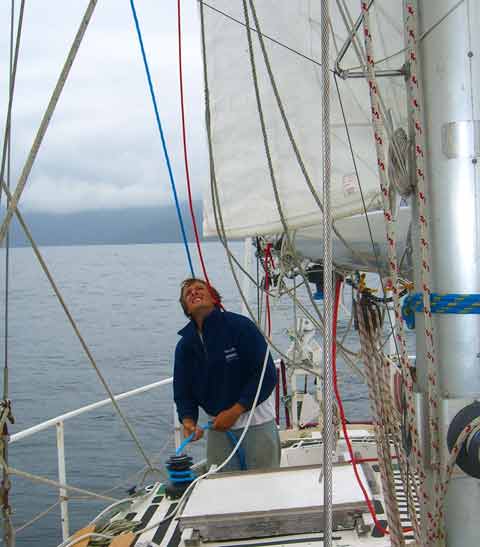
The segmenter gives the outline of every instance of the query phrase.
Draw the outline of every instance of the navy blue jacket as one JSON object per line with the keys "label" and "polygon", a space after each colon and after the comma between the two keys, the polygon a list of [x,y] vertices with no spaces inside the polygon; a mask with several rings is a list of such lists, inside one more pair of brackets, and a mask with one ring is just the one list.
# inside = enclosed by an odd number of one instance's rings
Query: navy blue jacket
{"label": "navy blue jacket", "polygon": [[[198,420],[198,406],[202,407],[208,415],[214,416],[238,402],[249,410],[253,403],[266,353],[267,345],[263,336],[253,322],[244,316],[229,312],[223,312],[216,308],[205,319],[202,332],[203,343],[193,320],[177,333],[183,336],[176,346],[174,370],[174,397],[180,421],[187,417]],[[261,403],[269,397],[276,384],[276,370],[270,354],[257,405]]]}

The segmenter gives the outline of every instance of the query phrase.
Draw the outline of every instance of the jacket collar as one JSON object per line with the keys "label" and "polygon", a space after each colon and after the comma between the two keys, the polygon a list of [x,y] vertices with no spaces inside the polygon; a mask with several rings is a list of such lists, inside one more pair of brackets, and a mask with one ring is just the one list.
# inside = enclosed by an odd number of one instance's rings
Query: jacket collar
{"label": "jacket collar", "polygon": [[[205,318],[203,325],[203,332],[206,328],[210,328],[210,325],[215,323],[220,319],[223,312],[216,306],[213,311]],[[188,324],[179,331],[178,332],[179,335],[185,338],[189,338],[193,337],[197,334],[198,330],[195,322],[191,319]]]}

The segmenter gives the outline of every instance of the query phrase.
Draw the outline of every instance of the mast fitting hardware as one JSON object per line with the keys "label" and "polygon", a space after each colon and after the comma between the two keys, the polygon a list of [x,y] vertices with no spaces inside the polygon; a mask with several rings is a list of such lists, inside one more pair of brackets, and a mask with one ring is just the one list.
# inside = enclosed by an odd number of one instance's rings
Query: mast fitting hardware
{"label": "mast fitting hardware", "polygon": [[[476,478],[480,478],[480,429],[474,428],[462,445],[457,457],[456,464],[468,475]],[[480,417],[480,402],[476,401],[459,411],[450,424],[447,435],[447,442],[449,450],[451,451],[460,435],[469,424],[474,420]]]}
{"label": "mast fitting hardware", "polygon": [[448,159],[469,158],[471,159],[480,157],[480,120],[466,120],[464,121],[455,121],[444,124],[442,128],[442,149],[444,154]]}

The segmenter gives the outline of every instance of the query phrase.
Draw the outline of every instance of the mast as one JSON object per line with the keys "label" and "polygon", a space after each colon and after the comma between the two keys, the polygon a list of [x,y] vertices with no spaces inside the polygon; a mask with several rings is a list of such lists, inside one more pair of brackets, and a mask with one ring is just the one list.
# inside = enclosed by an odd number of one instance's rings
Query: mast
{"label": "mast", "polygon": [[[461,3],[450,0],[418,0],[419,36],[431,29],[422,39],[420,47],[422,67],[421,77],[423,88],[428,180],[427,185],[427,217],[430,229],[430,271],[432,292],[446,294],[458,293],[469,294],[480,293],[480,187],[477,161],[480,154],[480,37],[478,30],[480,19],[480,3],[467,0]],[[451,424],[460,411],[480,397],[480,315],[471,315],[433,313],[436,364],[439,376],[440,397],[439,404],[440,416],[441,460],[443,469],[448,460],[447,435],[455,428]],[[451,547],[473,547],[478,545],[478,509],[480,505],[480,481],[462,472],[456,466],[446,494],[445,505],[446,546]],[[422,314],[416,313],[417,349],[417,370],[425,417],[427,413],[426,393],[428,380]],[[424,454],[431,495],[435,486],[427,449]],[[420,267],[416,259],[416,291],[420,291]],[[426,447],[430,446],[426,416],[423,425]]]}

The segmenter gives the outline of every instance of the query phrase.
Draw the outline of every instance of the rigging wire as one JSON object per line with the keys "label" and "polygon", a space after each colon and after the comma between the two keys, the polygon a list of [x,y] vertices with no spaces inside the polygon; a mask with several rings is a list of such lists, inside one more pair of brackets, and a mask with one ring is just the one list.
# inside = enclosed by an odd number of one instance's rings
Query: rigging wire
{"label": "rigging wire", "polygon": [[[229,247],[223,220],[223,216],[221,211],[214,164],[211,131],[211,118],[207,68],[206,59],[205,18],[204,14],[203,3],[200,6],[202,40],[203,62],[205,87],[205,111],[210,163],[210,175],[212,202],[215,222],[220,241],[224,247],[226,252],[232,274],[240,296],[250,316],[260,329],[264,331],[255,317],[241,288],[233,263],[235,263],[240,270],[252,280],[250,273],[246,271],[236,258]],[[321,315],[314,301],[302,268],[300,265],[299,270],[303,275],[305,284],[309,293],[310,298],[321,320]],[[279,350],[270,338],[269,342],[272,346],[284,359],[287,364],[292,361]],[[301,368],[318,376],[317,372],[307,367],[295,364],[296,368]],[[339,345],[345,358],[350,361],[345,354],[345,348]],[[324,326],[320,323],[318,327],[321,333]],[[353,368],[357,368],[350,362]],[[258,35],[261,37],[261,31]]]}
{"label": "rigging wire", "polygon": [[333,283],[334,269],[332,251],[332,224],[331,191],[331,166],[330,109],[330,74],[328,63],[330,48],[330,35],[328,22],[330,17],[329,2],[322,2],[321,11],[322,93],[322,125],[321,150],[322,154],[323,212],[322,218],[323,238],[323,282],[324,304],[324,345],[323,362],[324,366],[323,389],[324,406],[323,411],[323,492],[324,496],[323,500],[324,508],[323,513],[324,544],[328,547],[333,546],[333,459],[336,435],[334,429],[333,402],[333,365],[332,361],[333,349],[336,332],[332,332],[333,322]]}
{"label": "rigging wire", "polygon": [[[197,0],[203,5],[216,11],[246,28],[247,34],[254,31],[258,36],[260,45],[271,84],[283,123],[300,169],[310,192],[321,212],[323,213],[323,208],[321,200],[314,186],[302,157],[294,136],[283,105],[274,77],[264,43],[264,38],[272,40],[269,36],[265,35],[261,30],[255,8],[251,6],[256,28],[252,28],[248,23],[244,23],[213,7],[200,0]],[[355,250],[346,240],[342,235],[333,222],[333,232],[339,240],[351,254],[355,257],[358,262],[368,266],[368,261]],[[300,53],[282,44],[278,44],[302,56]],[[307,59],[320,66],[322,63],[317,63],[311,59]]]}
{"label": "rigging wire", "polygon": [[[386,295],[386,288],[381,273],[380,261],[377,248],[374,241],[373,232],[368,214],[362,186],[356,162],[355,156],[353,152],[353,147],[351,137],[345,112],[342,98],[338,83],[337,75],[334,73],[334,80],[343,120],[351,156],[362,202],[364,209],[365,218],[369,234],[372,251],[374,255],[378,274],[383,294]],[[397,357],[400,361],[400,354],[396,338],[394,337],[395,346]],[[394,326],[390,314],[387,313],[391,331],[394,332]]]}
{"label": "rigging wire", "polygon": [[36,482],[54,487],[72,491],[98,499],[106,501],[118,501],[117,499],[99,494],[91,491],[76,487],[40,476],[23,471],[6,465],[5,461],[1,458],[0,464],[3,468],[7,468],[10,474]]}
{"label": "rigging wire", "polygon": [[[125,417],[116,403],[110,390],[99,370],[68,309],[32,237],[28,228],[18,210],[17,205],[54,110],[83,37],[96,5],[96,0],[91,0],[86,10],[47,108],[36,136],[30,153],[19,180],[17,187],[13,196],[10,192],[9,187],[5,182],[3,175],[8,151],[8,157],[10,153],[10,133],[14,86],[18,57],[24,10],[24,0],[22,0],[19,15],[15,52],[10,64],[10,90],[1,172],[0,187],[7,197],[7,211],[0,230],[1,235],[8,235],[9,223],[13,214],[16,214],[49,281],[88,357],[108,393],[117,412],[123,420],[128,430],[148,465],[153,470],[152,466],[139,441]],[[2,464],[4,472],[21,475],[30,478],[35,476],[12,469],[3,459]],[[11,161],[8,160],[8,168]]]}
{"label": "rigging wire", "polygon": [[[318,61],[293,48],[266,34],[261,32],[260,30],[249,26],[249,30],[256,33],[261,35],[268,40],[291,52],[320,67],[322,63]],[[213,11],[238,24],[244,27],[246,26],[245,22],[240,20],[213,6],[202,0],[197,0],[197,2],[208,8]]]}
{"label": "rigging wire", "polygon": [[92,16],[98,0],[90,0],[78,29],[71,47],[44,114],[18,181],[16,188],[12,196],[11,201],[0,228],[0,243],[2,243],[6,233],[7,228],[14,214],[19,201],[24,190],[29,176],[52,117],[74,61]]}
{"label": "rigging wire", "polygon": [[[156,471],[152,465],[140,441],[125,415],[121,410],[109,386],[99,368],[88,346],[79,329],[77,324],[65,302],[39,249],[35,242],[31,233],[18,208],[15,206],[15,213],[20,224],[46,276],[76,335],[88,359],[109,397],[117,413],[122,420],[131,437],[148,466],[152,471]],[[6,185],[5,181],[1,180],[0,182],[8,199],[13,199]]]}
{"label": "rigging wire", "polygon": [[[357,57],[362,66],[363,77],[366,79],[367,73],[367,57],[364,46],[360,42],[357,35],[360,27],[355,30],[355,24],[346,5],[344,4],[346,10],[344,13],[337,0],[337,4],[339,8],[346,27],[349,31],[352,37],[352,43],[359,42],[359,47],[354,48]],[[397,142],[393,137],[394,133],[393,126],[393,122],[390,117],[381,93],[377,89],[377,95],[384,118],[384,126],[391,143],[394,154],[398,163],[402,170],[403,174],[407,174],[406,170],[406,166],[399,149]],[[371,8],[375,0],[371,0],[369,4],[364,7],[366,13],[369,14]],[[365,17],[363,13],[358,21],[362,20],[364,25]]]}
{"label": "rigging wire", "polygon": [[[8,101],[6,122],[4,130],[4,135],[0,173],[0,181],[4,178],[5,169],[7,154],[7,144],[9,140],[11,119],[13,104],[14,89],[17,69],[21,37],[23,26],[23,18],[24,14],[25,0],[22,0],[20,6],[18,19],[17,32],[15,42],[15,50],[13,58],[13,63],[10,61],[9,92]],[[0,203],[1,205],[2,190],[0,186]]]}
{"label": "rigging wire", "polygon": [[[453,6],[442,16],[426,30],[419,36],[418,40],[421,42],[442,23],[459,7],[466,1],[464,0],[458,0],[458,2]],[[405,47],[387,56],[375,61],[375,66],[385,63],[393,58],[405,53],[409,48]],[[346,72],[358,70],[364,68],[364,65],[358,65],[345,69]]]}
{"label": "rigging wire", "polygon": [[[283,209],[278,191],[270,150],[266,128],[259,91],[251,38],[248,21],[248,10],[244,1],[244,9],[246,21],[247,36],[249,43],[250,60],[252,68],[252,74],[254,82],[257,101],[257,105],[262,131],[266,156],[276,204],[279,215],[289,247],[293,250],[294,246],[290,237],[287,222],[283,213]],[[290,127],[284,113],[267,54],[260,29],[260,25],[253,2],[253,0],[250,0],[250,6],[256,27],[259,31],[258,36],[263,56],[280,111],[281,111],[287,133],[291,139],[292,146],[296,154],[298,150],[291,134]],[[319,329],[321,333],[324,333],[324,327],[322,315],[312,294],[305,271],[294,253],[293,257],[295,264],[304,281],[311,302],[320,320],[321,326]],[[323,210],[319,196],[312,190],[321,210]],[[301,165],[301,158],[297,155],[297,159]],[[334,230],[338,238],[340,237],[338,233]]]}
{"label": "rigging wire", "polygon": [[[7,231],[5,249],[5,287],[4,326],[4,363],[3,386],[3,399],[5,403],[9,396],[8,344],[9,330],[8,332],[9,320],[8,314],[9,310],[9,285],[10,243],[9,231]],[[15,1],[11,0],[10,37],[9,72],[9,104],[13,104],[11,98],[13,94],[13,41],[14,29]],[[5,143],[6,145],[6,175],[7,185],[10,190],[11,170],[11,124],[9,119],[6,125]]]}
{"label": "rigging wire", "polygon": [[[209,152],[210,170],[210,185],[213,210],[216,228],[219,239],[225,249],[231,272],[239,294],[244,305],[251,319],[265,336],[265,332],[260,323],[256,318],[242,289],[236,271],[235,273],[234,263],[251,278],[250,273],[246,273],[246,271],[236,258],[230,248],[228,242],[221,209],[216,178],[215,165],[213,158],[213,150],[211,128],[210,93],[208,83],[208,69],[206,61],[206,49],[205,20],[203,2],[200,5],[200,12],[203,68],[205,87],[205,119],[207,131],[207,139]],[[268,342],[275,351],[284,358],[286,363],[290,363],[290,359],[273,343],[272,339],[267,339]],[[318,372],[303,366],[298,367],[306,370],[317,376]]]}
{"label": "rigging wire", "polygon": [[[4,364],[3,387],[3,398],[5,402],[9,396],[9,378],[8,355],[9,327],[9,299],[10,259],[10,230],[7,229],[5,245],[5,280],[4,303]],[[6,174],[6,180],[7,186],[10,190],[11,172],[11,124],[8,124],[8,133],[6,136],[7,145]],[[9,77],[10,89],[12,89],[11,83],[12,81],[12,61],[13,39],[14,17],[15,8],[14,5],[14,0],[11,1],[11,22],[10,45],[10,52]],[[7,208],[9,203],[7,200]]]}
{"label": "rigging wire", "polygon": [[135,7],[134,0],[130,0],[130,4],[140,48],[148,83],[149,90],[154,110],[155,117],[161,140],[162,147],[166,164],[178,219],[189,266],[192,277],[195,277],[193,265],[191,257],[180,207],[172,168],[161,121],[151,75],[146,54],[138,17]]}
{"label": "rigging wire", "polygon": [[54,504],[50,505],[47,509],[39,513],[34,517],[30,520],[16,528],[14,533],[17,535],[27,528],[29,527],[49,514],[53,510],[59,506],[62,500],[57,500]]}
{"label": "rigging wire", "polygon": [[[310,192],[322,214],[324,213],[322,201],[315,188],[309,173],[300,152],[285,110],[276,82],[268,55],[266,49],[258,17],[252,0],[250,0],[251,9],[255,24],[258,31],[258,37],[263,57],[271,85],[282,120],[289,140],[297,162]],[[355,251],[348,243],[335,226],[333,221],[332,230],[340,241],[352,254],[360,263],[366,264],[364,258]],[[282,224],[290,247],[293,248],[287,229],[285,228],[286,224],[282,219]],[[254,83],[256,82],[256,70],[253,59],[253,54],[250,55],[253,69]],[[275,197],[277,197],[276,186],[276,182],[272,180]],[[247,23],[245,26],[247,29],[247,35],[251,37],[250,28]],[[268,149],[268,144],[265,130],[264,143]],[[281,208],[276,199],[280,217],[282,218]],[[260,99],[258,99],[259,107],[261,111],[261,107]],[[269,154],[267,151],[267,160]],[[271,178],[274,178],[271,172]],[[263,117],[263,113],[259,116]]]}
{"label": "rigging wire", "polygon": [[[252,37],[250,30],[247,0],[243,0],[244,10],[246,25],[249,55],[256,100],[257,108],[262,134],[265,153],[276,206],[289,247],[293,250],[293,244],[291,239],[287,222],[284,213],[278,189],[269,140],[267,132],[266,123],[260,93],[253,46]],[[313,306],[319,317],[323,317],[314,299],[305,273],[300,263],[298,261],[296,265],[306,284],[306,288]],[[270,75],[271,72],[265,47],[261,32],[258,35],[260,46]],[[253,2],[253,0],[250,0],[250,8],[255,22],[256,28],[260,30],[259,22]],[[277,89],[273,79],[271,79],[272,87],[277,96]],[[285,128],[289,133],[289,124]]]}
{"label": "rigging wire", "polygon": [[[240,296],[251,318],[265,335],[265,333],[250,307],[241,287],[234,266],[234,264],[255,283],[250,273],[246,271],[234,255],[229,246],[223,221],[223,216],[221,210],[215,171],[215,165],[213,159],[213,153],[211,131],[211,118],[208,79],[208,71],[206,61],[205,15],[204,14],[203,3],[200,3],[201,30],[202,38],[203,64],[205,86],[205,112],[207,132],[207,139],[209,148],[210,170],[210,182],[214,217],[217,231],[220,240],[226,252],[233,278]],[[302,268],[300,265],[299,270],[303,275],[304,281],[311,300],[318,314],[321,322],[322,317],[320,312],[314,301]],[[271,339],[268,340],[274,350],[284,359],[286,363],[290,364],[291,360],[275,345]],[[319,373],[313,369],[295,363],[296,367],[307,371],[319,377]],[[357,372],[362,375],[350,360],[345,353],[346,349],[340,346],[344,357]],[[318,322],[320,332],[323,332],[323,325]]]}
{"label": "rigging wire", "polygon": [[[1,438],[1,451],[3,460],[8,464],[9,458],[9,440],[8,421],[15,422],[11,409],[11,403],[8,399],[9,395],[9,348],[8,344],[9,336],[9,290],[10,268],[10,231],[7,229],[5,248],[5,268],[4,343],[3,393],[2,409]],[[8,188],[10,188],[11,172],[11,114],[13,102],[14,78],[14,40],[15,18],[15,1],[11,0],[10,35],[9,62],[9,108],[5,130],[4,155],[2,159],[2,172],[5,166],[4,162],[6,159],[6,175]],[[9,499],[11,484],[10,474],[7,468],[3,468],[1,486],[1,506],[4,525],[3,530],[4,543],[9,547],[15,545],[15,531],[12,519],[12,509]],[[23,11],[22,13],[22,21],[19,21],[19,26],[23,21]],[[0,201],[1,199],[1,185],[0,187]],[[10,203],[7,199],[7,208]]]}
{"label": "rigging wire", "polygon": [[[270,354],[270,345],[267,340],[266,348],[258,383],[252,406],[248,413],[247,421],[238,440],[230,453],[227,457],[219,466],[210,468],[207,472],[193,480],[188,486],[178,501],[176,508],[168,514],[164,516],[158,521],[150,523],[140,530],[136,529],[136,534],[139,535],[147,532],[173,519],[182,511],[190,493],[195,485],[202,480],[220,471],[230,462],[233,457],[240,449],[243,441],[250,427],[256,406],[258,401]],[[83,539],[95,537],[95,532],[88,532],[80,537],[75,538],[69,537],[57,547],[72,547],[78,543]],[[106,535],[102,537],[109,539],[113,539],[112,535]],[[151,545],[157,545],[152,540]],[[117,499],[115,505],[120,502]],[[103,511],[104,514],[109,508]]]}

